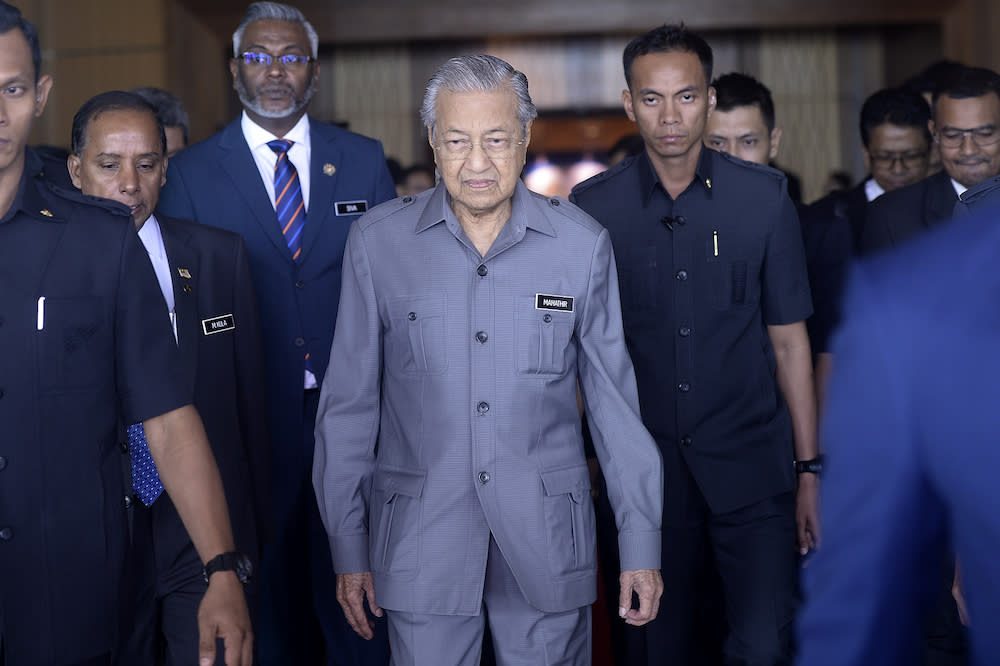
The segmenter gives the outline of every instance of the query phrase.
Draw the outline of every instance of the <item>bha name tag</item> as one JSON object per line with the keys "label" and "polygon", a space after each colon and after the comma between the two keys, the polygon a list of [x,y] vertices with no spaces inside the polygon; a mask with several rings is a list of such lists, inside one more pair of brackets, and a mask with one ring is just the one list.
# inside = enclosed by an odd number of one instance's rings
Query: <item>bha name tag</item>
{"label": "bha name tag", "polygon": [[202,326],[205,335],[211,335],[235,329],[234,314],[228,314],[202,320]]}
{"label": "bha name tag", "polygon": [[367,212],[367,200],[358,200],[356,201],[345,201],[335,202],[335,212],[337,216],[352,215],[358,215]]}
{"label": "bha name tag", "polygon": [[570,296],[565,296],[542,294],[536,294],[536,302],[535,307],[539,310],[550,310],[570,312],[574,311],[574,298]]}

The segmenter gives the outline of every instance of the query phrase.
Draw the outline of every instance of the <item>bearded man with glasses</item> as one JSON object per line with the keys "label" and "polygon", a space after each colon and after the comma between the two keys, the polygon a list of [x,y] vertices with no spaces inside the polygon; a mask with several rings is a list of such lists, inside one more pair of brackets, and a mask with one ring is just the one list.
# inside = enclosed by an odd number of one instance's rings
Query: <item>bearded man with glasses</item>
{"label": "bearded man with glasses", "polygon": [[[881,196],[870,205],[861,239],[861,253],[867,254],[897,246],[929,228],[949,220],[958,198],[966,189],[1000,174],[1000,75],[985,68],[963,67],[957,71],[952,80],[939,88],[934,97],[932,117],[929,126],[934,141],[940,148],[943,170],[916,183]],[[891,157],[908,157],[905,153]]]}
{"label": "bearded man with glasses", "polygon": [[269,402],[274,531],[271,543],[265,544],[259,575],[261,604],[257,626],[259,663],[266,665],[309,664],[382,666],[388,662],[388,649],[383,626],[374,641],[362,641],[350,630],[333,596],[335,581],[329,550],[311,483],[314,420],[338,311],[343,251],[350,223],[371,207],[396,196],[380,143],[310,118],[305,112],[319,82],[318,34],[298,9],[269,1],[251,4],[233,36],[232,80],[244,112],[218,134],[181,152],[170,162],[159,206],[162,213],[238,232],[245,239],[260,311]]}

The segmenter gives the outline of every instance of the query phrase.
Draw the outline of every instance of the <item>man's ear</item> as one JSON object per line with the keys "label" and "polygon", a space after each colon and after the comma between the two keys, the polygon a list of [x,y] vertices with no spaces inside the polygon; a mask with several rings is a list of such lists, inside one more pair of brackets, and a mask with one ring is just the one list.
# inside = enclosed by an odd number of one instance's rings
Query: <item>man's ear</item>
{"label": "man's ear", "polygon": [[53,84],[52,76],[46,75],[41,76],[36,84],[36,97],[34,109],[34,115],[36,118],[41,116],[46,106],[48,97]]}
{"label": "man's ear", "polygon": [[81,162],[80,157],[74,154],[70,154],[67,159],[67,168],[72,182],[75,187],[82,190],[80,175]]}
{"label": "man's ear", "polygon": [[936,128],[935,123],[933,118],[928,120],[928,128],[932,138],[932,140],[936,143],[938,142],[938,138],[936,134]]}
{"label": "man's ear", "polygon": [[862,144],[862,149],[863,159],[865,166],[866,171],[869,175],[872,171],[872,167],[870,154],[868,148]]}
{"label": "man's ear", "polygon": [[635,117],[631,92],[628,88],[622,90],[622,100],[624,109],[627,116],[631,121],[635,122],[636,118]]}
{"label": "man's ear", "polygon": [[707,112],[706,117],[710,116],[714,110],[716,106],[716,91],[714,87],[710,86],[708,88],[708,101]]}
{"label": "man's ear", "polygon": [[232,86],[233,90],[237,90],[238,64],[236,58],[230,58],[229,65],[229,69],[231,74],[232,80]]}
{"label": "man's ear", "polygon": [[775,160],[779,151],[779,147],[782,136],[782,130],[779,126],[772,129],[770,136],[769,160]]}

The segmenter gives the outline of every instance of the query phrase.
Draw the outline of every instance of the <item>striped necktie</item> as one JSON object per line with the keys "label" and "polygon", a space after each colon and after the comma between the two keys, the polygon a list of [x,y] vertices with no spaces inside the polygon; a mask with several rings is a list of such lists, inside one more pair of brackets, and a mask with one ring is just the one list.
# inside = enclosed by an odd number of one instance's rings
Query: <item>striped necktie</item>
{"label": "striped necktie", "polygon": [[164,489],[145,437],[143,425],[139,423],[128,426],[128,440],[132,471],[132,483],[134,491],[146,506],[150,506],[157,499]]}
{"label": "striped necktie", "polygon": [[301,253],[301,236],[306,220],[306,214],[300,181],[295,167],[288,158],[287,152],[293,144],[292,140],[276,139],[267,143],[268,147],[277,154],[274,179],[275,205],[278,220],[288,247],[294,261],[298,261]]}

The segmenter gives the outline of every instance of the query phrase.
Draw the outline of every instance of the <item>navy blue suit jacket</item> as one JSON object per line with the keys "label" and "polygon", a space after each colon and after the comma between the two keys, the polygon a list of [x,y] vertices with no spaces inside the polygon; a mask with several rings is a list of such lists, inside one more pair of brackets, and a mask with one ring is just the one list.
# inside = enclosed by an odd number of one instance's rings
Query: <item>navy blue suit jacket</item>
{"label": "navy blue suit jacket", "polygon": [[[223,482],[237,550],[246,553],[258,564],[259,542],[269,533],[271,516],[269,469],[270,446],[267,419],[267,400],[258,312],[246,249],[240,236],[180,219],[157,215],[167,256],[173,288],[183,377],[204,424]],[[157,529],[172,529],[176,538],[156,540],[174,549],[190,540],[178,518]],[[167,510],[172,519],[177,515],[168,502],[154,504],[154,510]]]}
{"label": "navy blue suit jacket", "polygon": [[1000,370],[1000,274],[995,266],[1000,252],[1000,227],[996,210],[932,230],[906,247],[854,267],[844,308],[845,319],[833,345],[836,362],[824,429],[827,464],[821,491],[823,545],[805,571],[805,606],[799,625],[801,664],[838,666],[919,663],[925,615],[939,585],[941,554],[947,541],[958,553],[971,620],[971,645],[974,664],[995,663],[1000,651],[1000,634],[994,629],[1000,608],[1000,514],[997,510],[1000,418],[997,384]]}
{"label": "navy blue suit jacket", "polygon": [[[366,209],[396,196],[380,142],[310,119],[311,158],[310,171],[310,193],[300,261],[294,263],[237,118],[219,133],[179,153],[171,162],[158,208],[166,214],[238,232],[246,242],[257,295],[264,344],[272,436],[272,484],[279,512],[289,493],[309,479],[313,450],[303,450],[303,428],[313,428],[313,423],[303,424],[303,383],[306,353],[318,382],[322,384],[330,352],[340,295],[342,256],[350,224]],[[364,207],[349,203],[363,201]]]}

